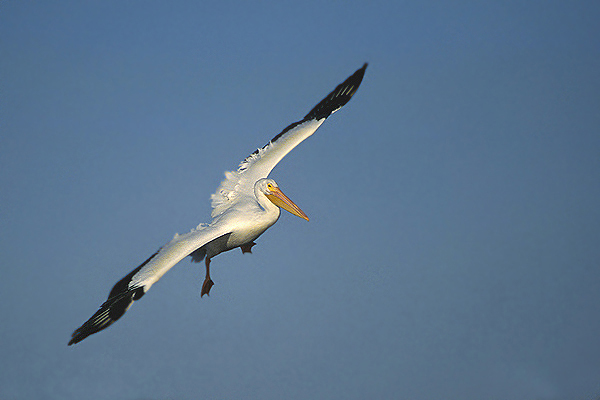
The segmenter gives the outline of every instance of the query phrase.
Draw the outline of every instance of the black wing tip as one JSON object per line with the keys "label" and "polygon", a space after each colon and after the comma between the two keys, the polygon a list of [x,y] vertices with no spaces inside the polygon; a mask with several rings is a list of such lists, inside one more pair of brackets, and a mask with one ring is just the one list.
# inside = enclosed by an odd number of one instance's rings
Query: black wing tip
{"label": "black wing tip", "polygon": [[76,344],[93,334],[105,329],[111,325],[122,316],[133,301],[133,295],[128,296],[124,295],[120,295],[112,298],[103,303],[98,311],[82,325],[74,331],[68,345]]}
{"label": "black wing tip", "polygon": [[68,345],[76,344],[91,335],[107,328],[119,319],[128,309],[134,301],[140,299],[144,294],[144,288],[132,289],[109,298],[106,302],[104,302],[96,313],[82,325],[74,331]]}
{"label": "black wing tip", "polygon": [[78,343],[89,336],[106,328],[116,321],[116,319],[110,319],[110,305],[107,300],[95,314],[82,325],[74,331],[70,340],[68,346]]}
{"label": "black wing tip", "polygon": [[144,262],[115,284],[110,292],[107,300],[102,304],[97,312],[81,326],[74,331],[68,345],[76,344],[89,336],[106,328],[119,319],[124,314],[134,301],[140,299],[144,294],[146,290],[142,287],[129,288],[129,284],[136,273],[137,273],[159,253],[160,249]]}
{"label": "black wing tip", "polygon": [[345,81],[339,85],[319,103],[305,116],[304,120],[317,119],[322,119],[327,117],[345,105],[357,91],[363,79],[368,64],[366,61],[362,67],[357,70],[349,77]]}

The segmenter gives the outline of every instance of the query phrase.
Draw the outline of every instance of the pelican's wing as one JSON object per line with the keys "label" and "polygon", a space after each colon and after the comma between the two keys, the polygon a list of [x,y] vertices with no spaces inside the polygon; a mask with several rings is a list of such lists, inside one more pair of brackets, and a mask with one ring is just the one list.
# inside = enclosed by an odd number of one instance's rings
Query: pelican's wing
{"label": "pelican's wing", "polygon": [[214,217],[220,214],[228,208],[240,194],[253,194],[254,185],[259,179],[268,177],[271,171],[283,157],[304,140],[313,134],[329,115],[338,110],[348,102],[357,90],[360,85],[367,67],[367,62],[362,67],[337,87],[310,111],[303,119],[288,126],[263,147],[258,149],[244,160],[235,172],[225,172],[226,178],[218,188],[216,193],[211,196],[213,209],[212,216]]}
{"label": "pelican's wing", "polygon": [[197,249],[213,240],[230,233],[231,229],[223,224],[216,223],[211,225],[201,226],[184,235],[177,235],[168,243],[162,247],[143,263],[114,285],[107,299],[93,316],[80,327],[73,332],[69,345],[79,342],[90,335],[106,328],[116,321],[124,314],[134,301],[140,299],[150,288],[156,282],[171,268],[181,260]]}

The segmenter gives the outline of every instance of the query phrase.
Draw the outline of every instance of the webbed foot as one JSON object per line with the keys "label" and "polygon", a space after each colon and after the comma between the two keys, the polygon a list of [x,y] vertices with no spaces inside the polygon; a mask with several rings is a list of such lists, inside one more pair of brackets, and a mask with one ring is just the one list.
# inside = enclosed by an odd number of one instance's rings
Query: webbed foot
{"label": "webbed foot", "polygon": [[251,248],[257,244],[253,242],[251,242],[240,246],[242,253],[252,253]]}
{"label": "webbed foot", "polygon": [[213,287],[214,283],[210,278],[211,277],[206,277],[203,283],[201,291],[201,296],[202,298],[204,294],[209,295],[210,289]]}
{"label": "webbed foot", "polygon": [[210,290],[214,284],[210,277],[210,258],[206,257],[205,259],[206,273],[205,279],[202,286],[201,293],[201,298],[205,294],[209,295]]}

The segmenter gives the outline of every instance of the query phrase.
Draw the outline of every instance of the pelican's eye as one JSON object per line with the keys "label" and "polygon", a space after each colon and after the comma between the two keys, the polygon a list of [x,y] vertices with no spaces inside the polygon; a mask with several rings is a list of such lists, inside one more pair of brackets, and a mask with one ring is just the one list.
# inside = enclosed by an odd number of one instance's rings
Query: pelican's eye
{"label": "pelican's eye", "polygon": [[271,191],[273,190],[273,185],[271,183],[267,183],[267,188],[270,192]]}

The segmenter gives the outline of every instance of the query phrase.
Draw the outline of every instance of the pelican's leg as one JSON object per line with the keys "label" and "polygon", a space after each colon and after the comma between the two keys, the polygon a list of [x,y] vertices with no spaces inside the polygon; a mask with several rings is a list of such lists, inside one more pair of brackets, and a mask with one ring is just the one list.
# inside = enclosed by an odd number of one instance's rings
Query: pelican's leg
{"label": "pelican's leg", "polygon": [[214,284],[210,277],[210,258],[206,257],[205,259],[206,271],[206,276],[202,286],[201,293],[201,297],[205,294],[209,295],[210,290]]}

